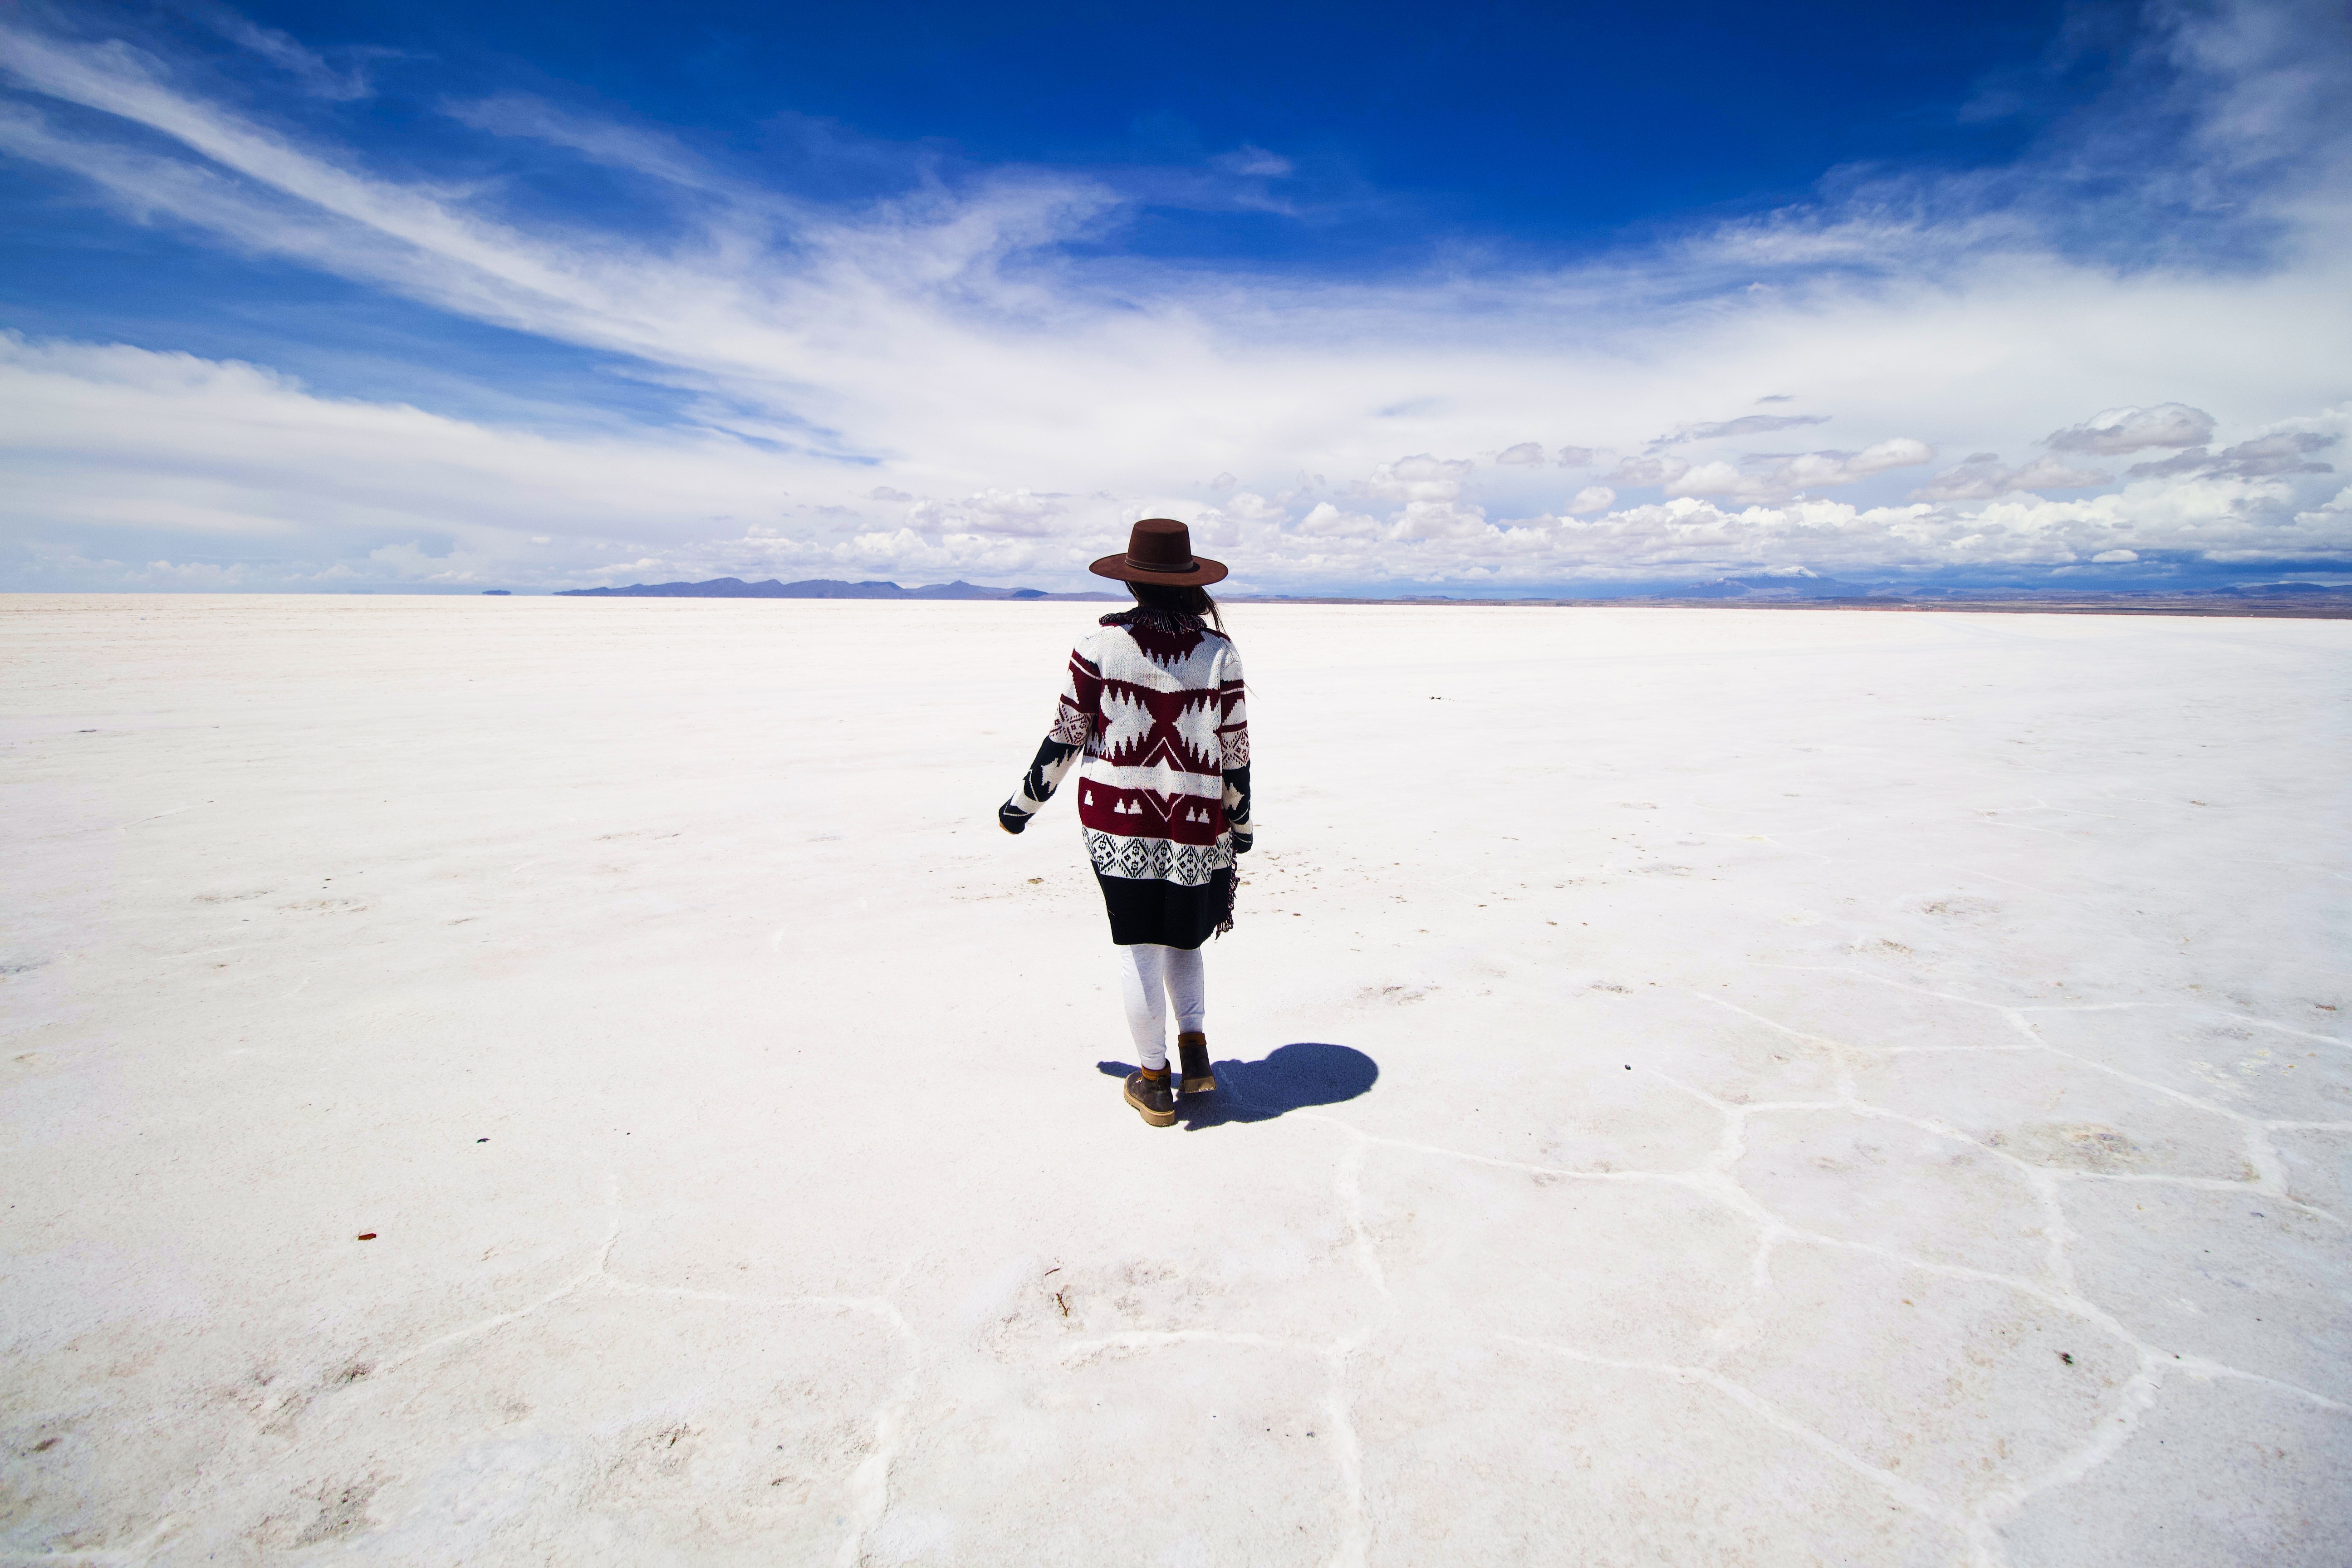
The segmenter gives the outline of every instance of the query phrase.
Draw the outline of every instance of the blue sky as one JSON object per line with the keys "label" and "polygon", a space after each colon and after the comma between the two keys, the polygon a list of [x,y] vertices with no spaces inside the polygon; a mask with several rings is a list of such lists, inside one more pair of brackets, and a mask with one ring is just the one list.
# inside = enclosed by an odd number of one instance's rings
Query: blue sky
{"label": "blue sky", "polygon": [[1202,221],[1175,205],[1152,211],[1123,245],[1160,254],[1328,261],[1335,245],[1359,265],[1406,256],[1452,227],[1505,243],[1591,242],[1643,220],[1802,196],[1823,170],[1858,159],[1927,158],[1961,164],[2011,157],[2034,129],[2096,88],[2120,36],[2094,24],[2053,56],[2062,8],[2041,3],[1893,15],[1876,5],[1675,7],[1663,17],[1620,6],[1305,7],[1186,6],[1150,12],[1094,5],[1001,6],[942,5],[843,7],[705,5],[669,9],[650,37],[642,6],[567,7],[560,27],[540,7],[286,6],[248,10],[251,19],[328,48],[392,47],[435,64],[429,74],[375,70],[386,97],[531,91],[590,111],[618,109],[744,157],[784,164],[799,189],[847,198],[891,188],[914,152],[970,168],[1016,163],[1138,174],[1197,168],[1251,146],[1277,150],[1291,165],[1292,223]]}
{"label": "blue sky", "polygon": [[1136,515],[1181,516],[1258,591],[1609,592],[1764,572],[1880,583],[2139,585],[2352,576],[2352,497],[2338,468],[2352,405],[2347,19],[2333,4],[1864,7],[1197,7],[1141,19],[1107,7],[736,6],[509,8],[371,5],[14,7],[0,15],[1,587],[517,590],[726,574],[1073,585]]}

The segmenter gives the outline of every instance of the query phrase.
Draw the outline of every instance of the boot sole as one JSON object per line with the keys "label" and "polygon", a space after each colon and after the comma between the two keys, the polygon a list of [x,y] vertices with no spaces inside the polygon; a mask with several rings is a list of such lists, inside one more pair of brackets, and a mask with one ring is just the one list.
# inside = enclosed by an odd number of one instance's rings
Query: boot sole
{"label": "boot sole", "polygon": [[1162,1111],[1152,1110],[1131,1093],[1125,1095],[1128,1103],[1134,1108],[1147,1124],[1157,1127],[1171,1125],[1176,1121],[1176,1112],[1172,1110]]}
{"label": "boot sole", "polygon": [[1187,1078],[1181,1080],[1179,1086],[1180,1092],[1186,1095],[1214,1092],[1217,1086],[1213,1075],[1205,1075],[1198,1078]]}

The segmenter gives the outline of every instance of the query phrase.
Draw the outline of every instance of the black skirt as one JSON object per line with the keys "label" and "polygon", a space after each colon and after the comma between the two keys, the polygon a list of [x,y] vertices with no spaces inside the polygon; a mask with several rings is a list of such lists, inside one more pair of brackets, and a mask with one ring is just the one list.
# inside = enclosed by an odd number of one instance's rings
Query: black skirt
{"label": "black skirt", "polygon": [[1208,883],[1192,888],[1160,879],[1106,877],[1097,870],[1115,945],[1155,944],[1187,950],[1196,949],[1211,935],[1231,925],[1234,870],[1230,868],[1216,870]]}

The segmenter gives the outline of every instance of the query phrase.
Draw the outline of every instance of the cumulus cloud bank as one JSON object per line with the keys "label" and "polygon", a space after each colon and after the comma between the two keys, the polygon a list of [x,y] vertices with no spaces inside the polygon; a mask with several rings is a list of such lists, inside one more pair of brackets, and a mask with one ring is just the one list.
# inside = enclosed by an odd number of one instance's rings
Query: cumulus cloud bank
{"label": "cumulus cloud bank", "polygon": [[[1103,253],[1150,191],[1043,167],[911,177],[890,195],[845,205],[782,190],[668,132],[513,94],[450,107],[447,136],[474,136],[466,167],[511,165],[511,180],[384,173],[433,163],[368,157],[133,43],[15,18],[0,24],[0,154],[53,172],[131,220],[599,355],[670,400],[656,414],[585,403],[514,425],[327,391],[270,367],[115,343],[0,339],[12,585],[581,583],[750,571],[1072,584],[1137,515],[1190,517],[1234,560],[1237,586],[1548,585],[1776,568],[1885,574],[2139,564],[2163,557],[2304,563],[2352,560],[2352,514],[2327,460],[2352,408],[2345,116],[2314,77],[2306,7],[2246,4],[2202,14],[2158,11],[2115,101],[2000,176],[1831,179],[1814,201],[1619,250],[1364,281],[1168,268]],[[525,198],[530,179],[572,161],[646,195],[630,229]],[[1247,147],[1159,182],[1269,212],[1288,160]],[[277,33],[245,33],[299,97],[363,103],[367,78]],[[2158,160],[2135,207],[2052,197]],[[1832,422],[1838,446],[1758,452],[1759,439]]]}

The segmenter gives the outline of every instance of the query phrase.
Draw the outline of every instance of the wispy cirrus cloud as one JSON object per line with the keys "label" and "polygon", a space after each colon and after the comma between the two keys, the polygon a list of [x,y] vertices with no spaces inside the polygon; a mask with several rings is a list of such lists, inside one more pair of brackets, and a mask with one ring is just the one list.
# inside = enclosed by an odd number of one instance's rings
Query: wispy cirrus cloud
{"label": "wispy cirrus cloud", "polygon": [[341,52],[352,62],[340,67],[281,30],[262,26],[225,5],[192,2],[185,6],[188,14],[236,45],[271,63],[292,78],[306,95],[331,101],[347,101],[368,98],[373,91],[368,68],[371,62],[396,55],[397,51],[381,48]]}

